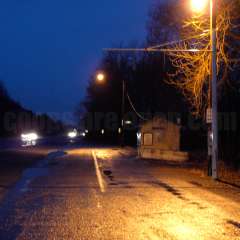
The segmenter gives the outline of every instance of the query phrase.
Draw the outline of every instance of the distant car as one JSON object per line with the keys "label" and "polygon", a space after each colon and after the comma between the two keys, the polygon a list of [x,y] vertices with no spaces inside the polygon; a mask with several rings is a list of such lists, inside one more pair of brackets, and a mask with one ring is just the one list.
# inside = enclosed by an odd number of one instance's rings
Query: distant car
{"label": "distant car", "polygon": [[71,139],[73,139],[77,137],[78,133],[76,129],[75,129],[72,131],[68,132],[68,137]]}
{"label": "distant car", "polygon": [[33,133],[25,133],[21,135],[21,139],[23,143],[22,145],[23,147],[30,146],[35,146],[39,137],[37,133],[31,132]]}
{"label": "distant car", "polygon": [[72,131],[69,131],[67,135],[70,140],[70,143],[74,143],[76,138],[78,137],[78,133],[77,129],[73,129]]}

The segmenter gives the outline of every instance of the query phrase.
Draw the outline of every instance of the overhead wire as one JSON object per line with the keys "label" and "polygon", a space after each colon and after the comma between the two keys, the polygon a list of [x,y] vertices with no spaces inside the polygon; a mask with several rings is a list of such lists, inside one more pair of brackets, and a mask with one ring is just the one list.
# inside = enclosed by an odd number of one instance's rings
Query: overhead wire
{"label": "overhead wire", "polygon": [[129,101],[131,107],[137,116],[141,119],[145,121],[149,120],[145,118],[142,114],[137,111],[127,91],[127,97]]}
{"label": "overhead wire", "polygon": [[130,52],[128,51],[136,52],[192,52],[209,51],[209,52],[212,50],[200,49],[181,49],[163,48],[164,47],[169,46],[190,40],[194,39],[198,37],[203,37],[208,35],[210,33],[206,32],[200,33],[202,34],[192,36],[181,40],[172,41],[157,45],[144,48],[105,48],[102,50],[108,51]]}

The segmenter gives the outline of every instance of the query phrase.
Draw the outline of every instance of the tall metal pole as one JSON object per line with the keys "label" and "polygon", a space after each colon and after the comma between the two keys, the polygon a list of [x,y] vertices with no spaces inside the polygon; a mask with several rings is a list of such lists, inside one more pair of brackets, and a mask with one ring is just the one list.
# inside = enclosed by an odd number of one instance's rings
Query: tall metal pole
{"label": "tall metal pole", "polygon": [[213,179],[217,179],[217,172],[218,152],[218,110],[217,89],[217,46],[216,48],[217,43],[216,14],[216,4],[217,0],[211,0],[210,4],[211,18],[211,45],[212,55],[211,59],[212,63],[211,69],[212,73],[212,177]]}
{"label": "tall metal pole", "polygon": [[125,134],[124,123],[125,107],[125,80],[123,80],[122,83],[122,108],[121,119],[122,117],[121,122],[122,131],[121,140],[121,146],[124,147],[124,138]]}

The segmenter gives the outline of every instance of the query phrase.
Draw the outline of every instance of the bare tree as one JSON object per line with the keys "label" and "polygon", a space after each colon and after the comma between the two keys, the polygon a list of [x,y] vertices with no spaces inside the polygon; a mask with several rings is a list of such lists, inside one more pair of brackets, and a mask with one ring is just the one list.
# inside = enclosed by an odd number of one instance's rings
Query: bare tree
{"label": "bare tree", "polygon": [[[169,51],[168,54],[170,57],[172,64],[176,67],[176,72],[170,76],[169,83],[179,88],[183,93],[192,107],[194,114],[199,116],[203,114],[210,100],[208,95],[209,83],[211,55],[210,48],[210,33],[209,29],[210,23],[210,15],[205,13],[206,14],[196,14],[183,21],[182,29],[180,35],[182,40],[170,46],[177,51]],[[240,4],[238,0],[218,0],[217,19],[217,48],[218,82],[219,90],[225,84],[229,84],[228,78],[229,72],[233,71],[238,66],[239,60],[239,50],[240,28],[240,18],[239,16]]]}
{"label": "bare tree", "polygon": [[179,37],[179,33],[181,26],[181,18],[182,20],[184,16],[184,12],[181,3],[180,5],[178,0],[172,0],[164,1],[155,0],[154,4],[151,7],[149,13],[149,17],[147,23],[147,44],[151,46],[152,45],[154,45],[161,44]]}

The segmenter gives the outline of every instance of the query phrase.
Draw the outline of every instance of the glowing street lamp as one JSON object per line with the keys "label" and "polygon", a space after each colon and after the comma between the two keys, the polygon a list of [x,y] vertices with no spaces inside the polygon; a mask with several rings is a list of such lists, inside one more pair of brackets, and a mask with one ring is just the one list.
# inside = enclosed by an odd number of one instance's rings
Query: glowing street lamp
{"label": "glowing street lamp", "polygon": [[191,3],[193,11],[199,13],[203,11],[204,11],[204,10],[208,4],[208,0],[191,0]]}
{"label": "glowing street lamp", "polygon": [[96,77],[96,80],[100,83],[102,83],[105,79],[105,75],[102,73],[98,73]]}

